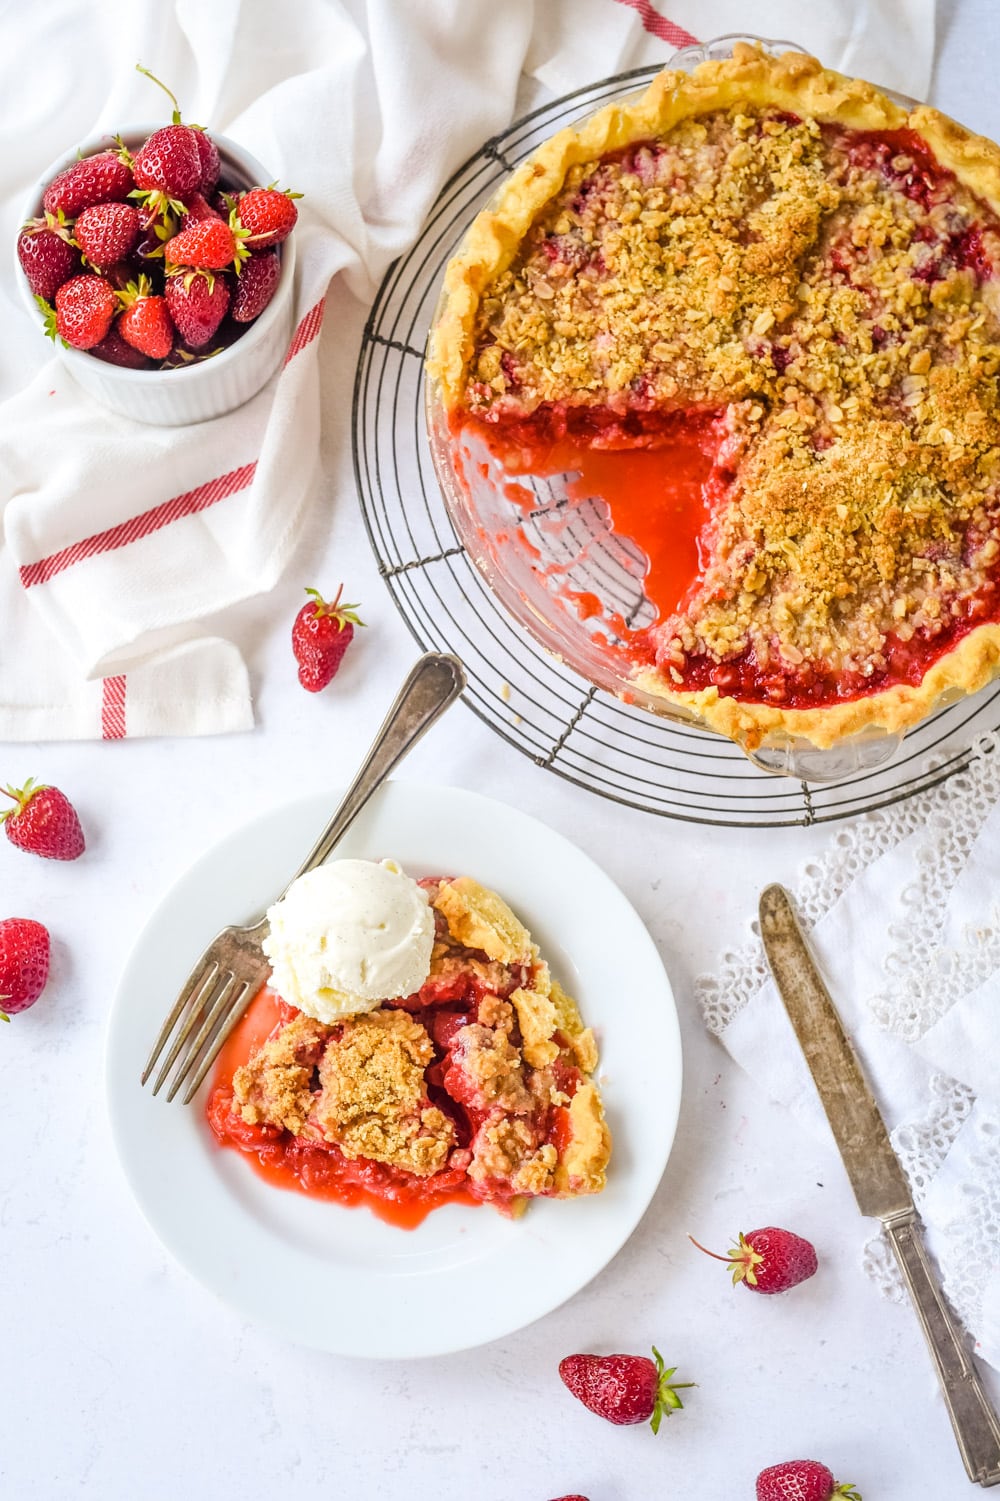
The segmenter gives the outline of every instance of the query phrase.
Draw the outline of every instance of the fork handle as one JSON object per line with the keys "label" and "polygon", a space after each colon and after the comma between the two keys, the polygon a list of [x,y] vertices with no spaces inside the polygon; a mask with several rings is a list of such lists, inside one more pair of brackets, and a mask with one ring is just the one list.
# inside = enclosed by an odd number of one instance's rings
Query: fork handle
{"label": "fork handle", "polygon": [[463,691],[467,681],[464,666],[455,655],[428,653],[421,657],[411,670],[378,733],[353,783],[314,847],[292,879],[296,879],[324,862],[376,790],[444,711]]}
{"label": "fork handle", "polygon": [[963,1332],[945,1300],[930,1265],[914,1211],[910,1209],[882,1221],[912,1299],[937,1370],[942,1392],[969,1479],[985,1487],[1000,1484],[1000,1423],[965,1345]]}

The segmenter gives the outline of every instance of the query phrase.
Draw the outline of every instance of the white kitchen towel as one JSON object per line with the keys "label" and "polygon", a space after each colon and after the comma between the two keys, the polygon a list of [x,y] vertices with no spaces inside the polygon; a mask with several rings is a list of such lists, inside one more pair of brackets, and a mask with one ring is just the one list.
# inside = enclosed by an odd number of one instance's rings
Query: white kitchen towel
{"label": "white kitchen towel", "polygon": [[[78,388],[19,301],[12,257],[3,257],[0,292],[7,336],[0,354],[0,612],[0,740],[213,732],[249,728],[253,719],[248,677],[236,643],[199,632],[198,621],[275,585],[316,493],[322,402],[348,401],[356,352],[326,339],[321,381],[319,340],[330,278],[342,272],[353,295],[368,301],[386,267],[414,238],[441,184],[462,160],[512,119],[516,103],[645,63],[665,61],[679,45],[746,26],[808,46],[829,62],[918,95],[928,87],[933,53],[933,0],[893,0],[800,8],[790,0],[763,0],[751,8],[731,0],[676,0],[666,14],[646,0],[316,0],[278,7],[269,0],[49,0],[7,13],[0,81],[6,103],[0,128],[0,233],[12,247],[25,194],[46,165],[74,141],[162,115],[166,101],[133,68],[137,59],[171,82],[187,117],[241,141],[282,184],[301,191],[295,331],[285,364],[260,395],[241,410],[211,422],[175,429],[151,428],[110,413]],[[345,484],[332,503],[352,504]]]}
{"label": "white kitchen towel", "polygon": [[[929,1245],[941,1268],[946,1292],[974,1338],[979,1354],[1000,1370],[1000,740],[991,736],[978,743],[969,768],[943,785],[855,823],[838,833],[825,857],[811,864],[794,896],[825,979],[875,1092],[928,1230]],[[717,973],[700,978],[697,989],[707,1023],[746,1071],[835,1149],[810,1074],[767,969],[759,938],[722,958]],[[859,1242],[867,1270],[890,1296],[903,1296],[886,1244],[859,1220]]]}

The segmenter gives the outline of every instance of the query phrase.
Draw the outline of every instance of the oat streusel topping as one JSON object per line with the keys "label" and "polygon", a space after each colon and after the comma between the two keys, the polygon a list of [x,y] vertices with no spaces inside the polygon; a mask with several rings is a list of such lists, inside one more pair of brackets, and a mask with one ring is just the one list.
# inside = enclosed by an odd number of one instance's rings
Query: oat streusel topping
{"label": "oat streusel topping", "polygon": [[247,1063],[235,1072],[233,1082],[235,1107],[247,1123],[256,1124],[262,1122],[278,1125],[296,1134],[302,1131],[313,1107],[312,1080],[315,1067],[330,1034],[330,1028],[303,1014],[297,1014],[274,1035],[266,1040]]}
{"label": "oat streusel topping", "polygon": [[395,1165],[423,1177],[439,1170],[454,1143],[454,1125],[442,1111],[426,1102],[424,1069],[434,1055],[431,1041],[424,1027],[405,1012],[396,1010],[376,1010],[345,1022],[339,1037],[329,1043],[319,1064],[320,1095],[316,1105],[316,1118],[327,1139],[336,1143],[348,1158],[363,1157]]}
{"label": "oat streusel topping", "polygon": [[[563,189],[537,218],[513,262],[483,291],[464,406],[503,444],[531,443],[529,419],[550,440],[587,409],[598,443],[655,443],[655,414],[695,410],[714,414],[712,508],[701,541],[704,571],[677,612],[650,635],[658,668],[674,685],[708,687],[777,704],[845,698],[912,675],[915,649],[996,614],[1000,551],[998,380],[1000,351],[1000,224],[990,210],[938,163],[913,131],[864,133],[750,106],[683,120],[664,136],[570,169]],[[738,668],[754,663],[753,683]]]}

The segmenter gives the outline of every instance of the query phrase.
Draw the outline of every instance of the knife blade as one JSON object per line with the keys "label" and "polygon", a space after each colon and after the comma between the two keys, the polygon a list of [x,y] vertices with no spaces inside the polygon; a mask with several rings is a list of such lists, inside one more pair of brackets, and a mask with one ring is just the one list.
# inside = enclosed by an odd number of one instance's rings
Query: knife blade
{"label": "knife blade", "polygon": [[871,1090],[803,936],[789,898],[782,887],[775,885],[766,888],[760,900],[760,927],[765,950],[783,1002],[804,1053],[843,1160],[862,1215],[881,1218],[913,1208],[912,1196]]}
{"label": "knife blade", "polygon": [[891,1244],[933,1358],[958,1446],[969,1478],[985,1487],[1000,1484],[1000,1424],[968,1352],[965,1332],[943,1296],[922,1241],[919,1222],[910,1191],[871,1090],[805,940],[787,892],[779,885],[771,885],[761,894],[759,911],[762,942],[780,995],[807,1061],[862,1214],[879,1219]]}

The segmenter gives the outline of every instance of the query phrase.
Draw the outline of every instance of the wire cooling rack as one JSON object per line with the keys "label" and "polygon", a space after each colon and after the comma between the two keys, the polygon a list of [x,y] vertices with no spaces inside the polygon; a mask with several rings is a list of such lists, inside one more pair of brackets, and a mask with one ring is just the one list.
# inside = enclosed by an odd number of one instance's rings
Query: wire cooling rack
{"label": "wire cooling rack", "polygon": [[475,213],[492,195],[503,178],[554,131],[643,86],[658,69],[643,67],[574,92],[535,110],[483,145],[445,185],[412,251],[389,267],[365,328],[354,387],[353,431],[356,480],[369,536],[389,592],[422,649],[456,652],[470,672],[465,700],[486,724],[536,763],[580,786],[630,807],[685,821],[725,826],[776,827],[832,821],[887,806],[947,779],[967,766],[977,737],[1000,726],[1000,685],[943,710],[908,735],[890,763],[825,786],[758,771],[735,745],[718,736],[653,716],[597,690],[551,656],[504,611],[463,549],[448,516],[430,460],[424,421],[424,354],[445,266]]}

